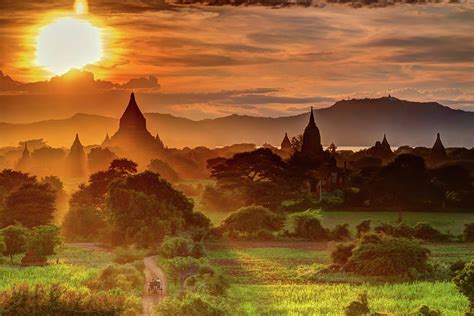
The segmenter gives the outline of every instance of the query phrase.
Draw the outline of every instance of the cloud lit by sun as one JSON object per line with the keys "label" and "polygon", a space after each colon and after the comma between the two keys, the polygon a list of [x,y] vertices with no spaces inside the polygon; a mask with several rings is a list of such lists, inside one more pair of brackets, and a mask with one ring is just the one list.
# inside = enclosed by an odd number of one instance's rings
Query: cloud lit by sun
{"label": "cloud lit by sun", "polygon": [[74,6],[74,10],[77,15],[81,15],[81,18],[71,17],[66,17],[58,19],[48,24],[42,28],[37,38],[36,49],[36,64],[56,74],[62,74],[74,68],[80,69],[87,65],[100,61],[103,56],[103,43],[100,29],[96,27],[83,16],[88,13],[88,5],[86,0],[76,0]]}

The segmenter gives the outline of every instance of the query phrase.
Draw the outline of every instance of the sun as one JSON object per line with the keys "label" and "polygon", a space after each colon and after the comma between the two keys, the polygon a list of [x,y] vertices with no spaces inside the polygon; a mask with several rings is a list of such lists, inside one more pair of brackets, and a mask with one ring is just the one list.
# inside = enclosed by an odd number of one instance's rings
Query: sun
{"label": "sun", "polygon": [[[100,30],[85,19],[73,17],[65,17],[54,21],[44,27],[40,32],[37,38],[36,49],[36,63],[40,66],[58,75],[66,73],[70,69],[75,68],[79,69],[89,64],[97,63],[103,57],[103,44]],[[76,1],[75,9],[77,14],[80,15],[87,13],[87,2],[83,1]]]}

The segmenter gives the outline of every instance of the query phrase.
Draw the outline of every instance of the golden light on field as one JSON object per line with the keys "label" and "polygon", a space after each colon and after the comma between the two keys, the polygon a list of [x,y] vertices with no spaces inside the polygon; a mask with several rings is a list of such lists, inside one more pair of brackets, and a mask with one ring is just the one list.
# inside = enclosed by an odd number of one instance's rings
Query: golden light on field
{"label": "golden light on field", "polygon": [[[100,29],[96,27],[84,18],[68,17],[55,20],[42,28],[37,38],[36,49],[36,63],[48,70],[56,74],[62,74],[73,68],[83,68],[84,66],[98,62],[103,57],[103,43]],[[74,6],[76,14],[81,15],[87,14],[88,6],[86,1],[77,0]]]}

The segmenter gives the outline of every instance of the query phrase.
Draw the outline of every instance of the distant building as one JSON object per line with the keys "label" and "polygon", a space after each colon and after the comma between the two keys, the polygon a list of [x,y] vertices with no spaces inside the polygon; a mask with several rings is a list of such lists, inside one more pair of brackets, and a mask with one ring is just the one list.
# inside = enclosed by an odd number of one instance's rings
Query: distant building
{"label": "distant building", "polygon": [[447,155],[446,150],[442,142],[440,137],[440,133],[437,133],[437,137],[435,142],[431,150],[430,157],[430,161],[436,163],[441,162],[447,160]]}
{"label": "distant building", "polygon": [[83,146],[80,141],[78,133],[74,140],[74,141],[70,149],[67,159],[67,172],[69,176],[73,177],[78,178],[86,176],[86,155]]}
{"label": "distant building", "polygon": [[374,157],[384,159],[392,158],[393,152],[390,145],[387,140],[385,133],[382,142],[378,141],[376,141],[375,145],[367,150],[368,155]]}
{"label": "distant building", "polygon": [[319,129],[316,125],[313,112],[313,108],[311,106],[310,118],[307,126],[304,131],[301,151],[295,151],[290,161],[299,167],[305,170],[308,176],[307,184],[310,192],[317,195],[322,196],[322,192],[329,192],[339,188],[345,184],[345,173],[344,169],[338,168],[335,157],[328,151],[324,151],[321,142],[321,138]]}
{"label": "distant building", "polygon": [[22,171],[26,171],[29,169],[31,161],[31,157],[27,145],[26,141],[25,144],[23,152],[21,157],[17,162],[15,168],[18,170]]}
{"label": "distant building", "polygon": [[130,99],[128,105],[120,119],[119,129],[110,139],[110,147],[115,148],[114,151],[121,155],[136,161],[140,164],[147,164],[151,158],[155,157],[157,153],[164,149],[163,143],[159,137],[155,138],[151,134],[147,129],[146,123],[146,119],[137,105],[134,93],[131,93]]}
{"label": "distant building", "polygon": [[323,152],[323,148],[321,142],[320,132],[315,122],[313,111],[313,107],[311,107],[310,118],[307,126],[304,131],[303,136],[303,141],[301,150],[301,154],[309,158],[314,159],[321,158]]}
{"label": "distant building", "polygon": [[293,149],[290,141],[286,132],[285,135],[282,141],[280,149],[284,152],[289,154],[293,152]]}
{"label": "distant building", "polygon": [[105,138],[101,145],[101,146],[105,148],[111,145],[111,141],[108,133],[107,133]]}

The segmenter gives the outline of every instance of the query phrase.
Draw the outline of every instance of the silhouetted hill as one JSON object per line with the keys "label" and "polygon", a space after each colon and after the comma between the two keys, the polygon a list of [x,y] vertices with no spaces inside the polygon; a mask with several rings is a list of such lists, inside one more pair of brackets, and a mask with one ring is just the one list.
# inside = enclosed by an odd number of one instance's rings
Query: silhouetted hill
{"label": "silhouetted hill", "polygon": [[[434,102],[424,103],[405,101],[390,97],[375,99],[344,100],[336,102],[333,106],[315,111],[315,118],[321,132],[323,144],[327,145],[332,142],[340,146],[369,146],[374,144],[376,140],[381,140],[385,132],[391,145],[432,146],[435,140],[437,131],[441,133],[444,144],[449,147],[463,146],[468,147],[474,146],[474,112],[455,110]],[[195,121],[166,114],[146,113],[148,130],[154,135],[158,132],[165,145],[172,147],[221,146],[235,143],[250,142],[260,145],[266,142],[276,145],[280,144],[285,132],[292,136],[302,133],[309,117],[308,113],[288,117],[272,118],[235,115],[214,119]],[[43,137],[53,146],[64,145],[69,146],[73,141],[75,133],[79,132],[84,144],[100,143],[107,132],[112,135],[118,128],[118,120],[96,115],[78,114],[68,119],[45,121],[27,124],[16,124],[0,123],[1,146],[17,144],[20,140]]]}

